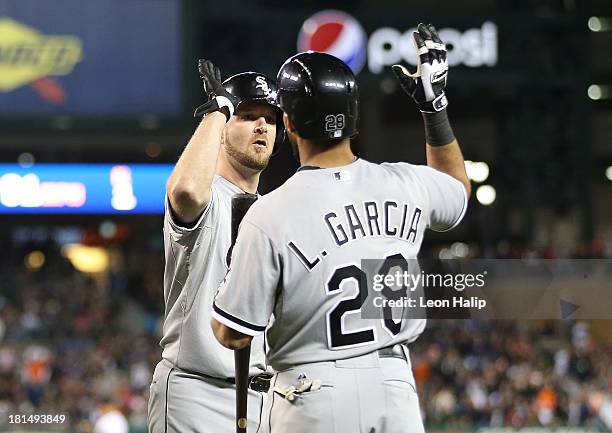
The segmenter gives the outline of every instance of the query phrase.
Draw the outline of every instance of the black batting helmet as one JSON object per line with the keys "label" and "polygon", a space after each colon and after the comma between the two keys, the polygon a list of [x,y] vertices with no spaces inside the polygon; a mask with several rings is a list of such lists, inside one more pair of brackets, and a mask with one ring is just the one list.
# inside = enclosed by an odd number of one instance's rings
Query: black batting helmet
{"label": "black batting helmet", "polygon": [[308,51],[296,55],[288,59],[279,70],[277,78],[279,106],[288,116],[294,125],[298,135],[307,139],[326,138],[330,139],[352,137],[358,133],[359,100],[358,89],[355,76],[349,67],[339,59],[328,54],[318,52]]}
{"label": "black batting helmet", "polygon": [[236,111],[244,101],[262,101],[267,103],[276,109],[276,128],[275,151],[278,151],[280,145],[284,137],[284,126],[282,118],[282,111],[279,107],[277,101],[277,88],[276,84],[273,80],[262,74],[254,72],[244,72],[232,76],[223,81],[222,85],[230,94],[236,97],[239,101],[235,108]]}

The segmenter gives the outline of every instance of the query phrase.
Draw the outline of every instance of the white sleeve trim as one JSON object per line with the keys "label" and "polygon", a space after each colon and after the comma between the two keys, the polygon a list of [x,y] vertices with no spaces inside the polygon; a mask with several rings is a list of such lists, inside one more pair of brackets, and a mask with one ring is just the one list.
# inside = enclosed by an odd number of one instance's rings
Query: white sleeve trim
{"label": "white sleeve trim", "polygon": [[[242,325],[233,320],[230,319],[231,315],[222,310],[214,304],[212,312],[212,318],[213,318],[224,325],[240,333],[254,337],[264,332],[266,326],[257,328],[264,328],[260,330],[256,330]],[[221,314],[217,311],[223,311],[224,315]],[[236,318],[236,319],[246,323],[240,319]],[[256,324],[251,326],[257,326]]]}

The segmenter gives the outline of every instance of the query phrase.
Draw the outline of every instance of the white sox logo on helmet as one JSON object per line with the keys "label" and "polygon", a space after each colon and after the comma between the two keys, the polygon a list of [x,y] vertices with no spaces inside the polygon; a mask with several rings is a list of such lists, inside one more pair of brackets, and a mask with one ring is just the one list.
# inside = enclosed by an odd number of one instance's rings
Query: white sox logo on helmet
{"label": "white sox logo on helmet", "polygon": [[258,84],[257,83],[256,88],[260,88],[267,94],[271,93],[270,92],[270,89],[267,82],[265,77],[261,76],[257,76],[255,79],[255,80]]}

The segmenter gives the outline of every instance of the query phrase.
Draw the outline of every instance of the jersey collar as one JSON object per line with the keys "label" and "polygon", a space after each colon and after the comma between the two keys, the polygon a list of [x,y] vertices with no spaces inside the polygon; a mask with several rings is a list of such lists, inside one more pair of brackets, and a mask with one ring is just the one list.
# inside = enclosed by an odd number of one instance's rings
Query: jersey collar
{"label": "jersey collar", "polygon": [[321,167],[316,166],[312,166],[307,165],[303,166],[302,166],[297,169],[297,172],[310,170],[314,170],[321,169]]}
{"label": "jersey collar", "polygon": [[[297,169],[297,172],[304,171],[316,170],[323,169],[322,167],[306,165],[302,166]],[[361,159],[358,157],[356,157],[355,160],[348,164],[346,165],[349,166],[355,164],[355,162],[359,161]],[[339,167],[331,167],[329,168],[335,169],[339,169],[347,166],[343,166]]]}
{"label": "jersey collar", "polygon": [[[218,175],[214,175],[218,177],[219,177],[226,186],[236,194],[243,193],[247,193],[238,186],[234,184],[222,176]],[[258,196],[262,196],[261,195],[258,190],[254,193]]]}

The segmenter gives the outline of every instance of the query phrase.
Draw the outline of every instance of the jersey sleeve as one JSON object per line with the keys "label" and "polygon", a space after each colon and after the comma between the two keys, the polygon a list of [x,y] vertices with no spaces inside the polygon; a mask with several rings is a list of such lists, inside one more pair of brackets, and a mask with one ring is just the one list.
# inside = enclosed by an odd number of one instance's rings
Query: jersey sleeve
{"label": "jersey sleeve", "polygon": [[195,243],[195,241],[205,224],[214,225],[214,209],[218,207],[218,201],[219,199],[217,190],[213,184],[211,187],[210,199],[206,207],[198,219],[194,223],[187,225],[180,223],[174,215],[167,193],[164,199],[165,203],[164,222],[164,229],[173,241],[182,245],[187,245]]}
{"label": "jersey sleeve", "polygon": [[232,255],[230,268],[214,299],[212,316],[219,322],[241,333],[252,336],[258,335],[264,331],[272,314],[276,298],[276,293],[281,273],[280,254],[270,239],[257,225],[243,219]]}
{"label": "jersey sleeve", "polygon": [[438,232],[442,232],[450,230],[458,225],[463,218],[467,209],[468,199],[466,190],[461,182],[449,175],[427,166],[413,166],[416,171],[418,177],[425,189],[429,199],[430,207],[430,221],[429,228]]}

